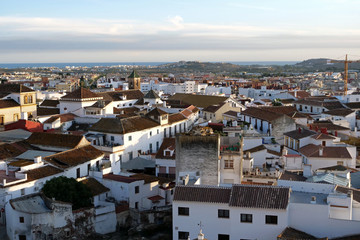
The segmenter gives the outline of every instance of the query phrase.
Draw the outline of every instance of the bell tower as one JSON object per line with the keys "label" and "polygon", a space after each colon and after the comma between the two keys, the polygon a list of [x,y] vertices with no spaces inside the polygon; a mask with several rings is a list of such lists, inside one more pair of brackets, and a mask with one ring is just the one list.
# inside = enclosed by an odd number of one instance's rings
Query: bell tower
{"label": "bell tower", "polygon": [[129,89],[133,89],[140,90],[140,77],[138,73],[137,74],[136,70],[132,70],[134,71],[128,76]]}

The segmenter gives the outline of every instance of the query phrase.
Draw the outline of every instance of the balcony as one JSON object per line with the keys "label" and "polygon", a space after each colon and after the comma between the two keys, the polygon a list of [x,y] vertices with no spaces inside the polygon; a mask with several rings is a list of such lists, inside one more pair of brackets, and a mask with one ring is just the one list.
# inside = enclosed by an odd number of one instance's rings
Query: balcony
{"label": "balcony", "polygon": [[92,145],[96,148],[101,151],[106,152],[113,153],[117,152],[124,151],[125,148],[124,145],[117,144],[117,143],[106,142],[102,145]]}

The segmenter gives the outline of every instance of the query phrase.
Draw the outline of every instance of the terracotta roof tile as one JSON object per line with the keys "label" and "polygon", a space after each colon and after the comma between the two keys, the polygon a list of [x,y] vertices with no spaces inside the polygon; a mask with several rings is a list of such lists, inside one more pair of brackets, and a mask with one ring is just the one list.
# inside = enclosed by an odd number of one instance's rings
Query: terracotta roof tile
{"label": "terracotta roof tile", "polygon": [[279,180],[297,181],[301,181],[302,182],[306,181],[307,178],[301,175],[298,175],[298,174],[287,171],[283,172],[282,172],[279,178]]}
{"label": "terracotta roof tile", "polygon": [[60,118],[60,122],[62,123],[74,120],[76,116],[75,114],[69,113],[64,113],[66,114],[61,114],[53,116],[46,120],[44,123],[51,123],[55,121]]}
{"label": "terracotta roof tile", "polygon": [[208,186],[176,186],[174,195],[173,200],[176,201],[182,201],[199,202],[220,203],[224,203],[228,204],[230,199],[231,192],[231,188],[226,187]]}
{"label": "terracotta roof tile", "polygon": [[86,146],[69,150],[52,155],[45,157],[44,160],[45,161],[54,165],[60,168],[64,169],[88,162],[91,160],[98,158],[104,155],[102,151],[98,150],[94,147],[90,145]]}
{"label": "terracotta roof tile", "polygon": [[81,181],[81,183],[85,184],[90,190],[92,194],[92,196],[96,196],[110,191],[110,189],[106,187],[95,179],[96,178],[91,178],[91,177]]}
{"label": "terracotta roof tile", "polygon": [[45,99],[40,105],[40,107],[54,107],[56,108],[59,104],[59,100],[55,100]]}
{"label": "terracotta roof tile", "polygon": [[58,114],[60,113],[60,109],[58,108],[51,108],[37,107],[37,116],[45,116]]}
{"label": "terracotta roof tile", "polygon": [[45,166],[30,170],[26,172],[27,174],[28,181],[31,181],[54,175],[58,174],[63,172],[63,171],[57,168],[47,165]]}
{"label": "terracotta roof tile", "polygon": [[206,108],[206,107],[211,105],[218,104],[222,103],[228,99],[228,97],[213,96],[207,95],[196,95],[192,94],[176,93],[176,94],[170,97],[169,100],[180,100],[180,101],[189,105],[193,105],[202,108]]}
{"label": "terracotta roof tile", "polygon": [[19,104],[14,100],[12,99],[1,99],[0,102],[0,109],[5,108],[19,107],[21,105]]}
{"label": "terracotta roof tile", "polygon": [[231,197],[230,199],[229,206],[238,207],[254,208],[277,209],[286,209],[288,205],[289,201],[290,193],[290,188],[281,187],[255,186],[256,185],[251,186],[233,185],[231,193]]}
{"label": "terracotta roof tile", "polygon": [[135,117],[123,118],[125,119],[111,118],[102,118],[89,129],[89,131],[101,132],[110,133],[124,134],[138,131],[155,127],[160,125],[158,123],[148,118],[139,116],[133,116]]}
{"label": "terracotta roof tile", "polygon": [[121,91],[103,92],[97,93],[98,95],[103,97],[104,100],[109,101],[120,101],[124,98],[122,97],[126,97],[126,100],[131,100],[140,99],[144,97],[144,94],[139,90],[123,90]]}
{"label": "terracotta roof tile", "polygon": [[297,140],[311,136],[313,136],[317,135],[317,132],[309,130],[303,128],[299,128],[299,129],[284,133],[284,135]]}
{"label": "terracotta roof tile", "polygon": [[331,109],[333,110],[323,112],[323,114],[326,114],[334,116],[342,116],[344,117],[354,112],[353,110],[344,108],[340,108],[342,109]]}
{"label": "terracotta roof tile", "polygon": [[[277,236],[277,240],[317,240],[318,238],[306,233],[295,229],[290,227],[287,227],[282,233]],[[328,238],[324,238],[324,240],[326,239]]]}
{"label": "terracotta roof tile", "polygon": [[168,121],[169,123],[170,124],[178,122],[185,120],[187,120],[186,116],[185,118],[181,113],[173,113],[175,114],[170,114],[169,117]]}
{"label": "terracotta roof tile", "polygon": [[1,84],[0,89],[0,93],[14,93],[29,92],[33,92],[35,91],[23,85],[19,84]]}
{"label": "terracotta roof tile", "polygon": [[85,143],[89,144],[86,139],[82,136],[73,135],[69,134],[59,134],[40,132],[34,132],[27,140],[28,143],[35,145],[51,146],[58,147],[74,148],[78,146],[83,142],[85,145]]}
{"label": "terracotta roof tile", "polygon": [[78,100],[85,99],[94,99],[92,98],[98,99],[102,99],[102,97],[97,94],[93,92],[88,89],[83,88],[79,88],[74,91],[62,97],[61,96],[61,100],[69,100],[74,99]]}
{"label": "terracotta roof tile", "polygon": [[175,150],[175,138],[164,138],[162,143],[158,151],[157,150],[156,157],[154,158],[161,159],[175,159],[175,153],[171,156],[166,156],[168,155],[164,154],[164,151],[169,148],[174,148]]}
{"label": "terracotta roof tile", "polygon": [[[308,157],[323,158],[327,159],[328,158],[341,158],[350,159],[352,158],[346,147],[324,147],[319,145],[309,144],[305,146],[301,148],[300,148],[299,152],[305,156]],[[323,152],[322,156],[319,155],[320,149],[322,147],[323,151]]]}
{"label": "terracotta roof tile", "polygon": [[207,107],[202,110],[204,111],[214,113],[220,109],[224,104],[225,106],[225,102],[223,102],[221,103],[208,106]]}

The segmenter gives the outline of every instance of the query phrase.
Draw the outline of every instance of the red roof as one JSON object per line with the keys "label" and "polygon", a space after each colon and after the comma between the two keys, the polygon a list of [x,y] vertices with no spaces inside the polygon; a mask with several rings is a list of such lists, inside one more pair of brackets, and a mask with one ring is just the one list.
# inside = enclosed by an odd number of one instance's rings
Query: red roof
{"label": "red roof", "polygon": [[111,173],[109,174],[103,175],[103,178],[106,179],[117,181],[119,182],[130,183],[141,180],[142,179],[133,178],[125,176],[117,175]]}
{"label": "red roof", "polygon": [[43,124],[36,122],[22,119],[16,122],[5,125],[5,131],[10,130],[17,129],[21,129],[26,130],[30,132],[43,132]]}
{"label": "red roof", "polygon": [[159,195],[154,195],[156,196],[148,197],[149,201],[150,199],[154,204],[154,202],[158,202],[163,199],[165,199],[163,197]]}
{"label": "red roof", "polygon": [[287,157],[301,157],[301,155],[295,154],[288,154],[283,156]]}

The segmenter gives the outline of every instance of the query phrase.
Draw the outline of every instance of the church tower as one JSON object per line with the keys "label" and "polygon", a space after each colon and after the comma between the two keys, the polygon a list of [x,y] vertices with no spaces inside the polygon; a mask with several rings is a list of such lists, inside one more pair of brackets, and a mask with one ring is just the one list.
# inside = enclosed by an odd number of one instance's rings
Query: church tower
{"label": "church tower", "polygon": [[138,73],[134,70],[133,71],[128,77],[129,89],[141,90],[140,89],[140,77]]}

